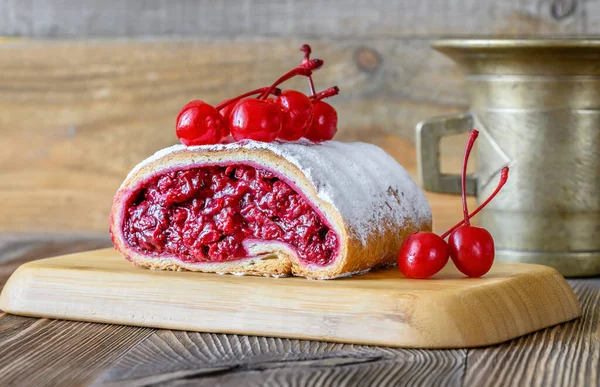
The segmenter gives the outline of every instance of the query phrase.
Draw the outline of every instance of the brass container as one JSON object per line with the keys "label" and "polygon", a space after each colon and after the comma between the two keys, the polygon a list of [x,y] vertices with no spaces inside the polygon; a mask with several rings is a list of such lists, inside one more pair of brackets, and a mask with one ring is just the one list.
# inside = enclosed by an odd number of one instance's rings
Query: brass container
{"label": "brass container", "polygon": [[457,116],[434,118],[420,123],[417,128],[417,142],[420,176],[425,189],[440,192],[460,193],[460,177],[441,174],[439,163],[439,141],[442,136],[478,128],[481,133],[478,141],[479,163],[476,174],[468,179],[468,192],[476,195],[480,202],[489,196],[497,184],[502,166],[510,165],[509,181],[501,192],[481,214],[480,223],[494,235],[498,260],[537,263],[554,267],[566,276],[591,276],[600,274],[600,39],[460,40],[437,40],[432,47],[453,59],[466,75],[466,84],[470,100],[470,111]]}

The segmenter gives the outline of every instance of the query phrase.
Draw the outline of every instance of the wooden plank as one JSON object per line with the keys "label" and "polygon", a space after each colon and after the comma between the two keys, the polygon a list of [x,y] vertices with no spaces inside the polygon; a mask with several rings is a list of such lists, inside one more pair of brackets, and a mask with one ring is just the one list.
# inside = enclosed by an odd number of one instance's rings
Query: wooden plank
{"label": "wooden plank", "polygon": [[[39,141],[76,140],[83,135],[104,129],[105,133],[95,133],[102,146],[106,144],[107,131],[122,132],[120,136],[114,135],[113,144],[134,134],[143,141],[150,131],[164,142],[176,142],[172,128],[175,117],[181,107],[191,99],[200,98],[214,104],[255,87],[270,84],[279,75],[298,64],[302,40],[255,40],[216,41],[92,42],[45,42],[11,43],[0,46],[0,88],[0,105],[12,114],[0,117],[0,128],[11,135],[9,140],[29,140],[34,147]],[[342,94],[330,100],[339,110],[341,134],[345,139],[370,138],[357,132],[361,129],[369,131],[369,136],[388,132],[412,137],[415,123],[435,110],[439,114],[457,111],[466,106],[466,93],[462,88],[462,76],[449,59],[430,49],[428,41],[365,40],[360,42],[323,41],[313,45],[315,56],[324,58],[327,64],[314,75],[317,88],[338,84]],[[306,91],[306,80],[296,78],[285,85]],[[93,148],[89,146],[71,155],[77,156]],[[107,149],[108,157],[122,149]],[[376,56],[376,61],[367,61],[364,56]],[[43,130],[45,136],[30,136]]]}
{"label": "wooden plank", "polygon": [[276,0],[238,0],[225,2],[180,0],[176,1],[160,0],[151,1],[137,0],[103,0],[89,1],[65,0],[57,2],[7,0],[0,3],[0,35],[55,37],[180,36],[223,37],[258,36],[304,38],[328,37],[343,38],[388,37],[482,34],[488,35],[577,34],[598,32],[597,17],[595,2],[568,0],[543,1],[537,0],[513,0],[500,2],[492,0],[414,0],[406,1],[384,0],[375,2],[367,0],[334,0],[325,2],[317,0],[292,0],[284,2]]}
{"label": "wooden plank", "polygon": [[[172,122],[180,107],[192,98],[202,98],[214,103],[253,87],[270,83],[275,76],[298,63],[300,41],[261,40],[257,41],[117,42],[69,42],[13,43],[0,46],[0,110],[10,113],[0,115],[0,134],[3,138],[0,155],[0,200],[4,203],[0,220],[0,231],[83,231],[106,232],[108,215],[114,193],[131,167],[160,148],[176,143]],[[431,116],[458,112],[466,106],[466,96],[461,87],[462,77],[450,61],[431,51],[426,41],[394,41],[353,43],[323,42],[315,45],[314,52],[323,54],[328,64],[314,77],[320,88],[337,83],[342,89],[342,95],[331,100],[340,116],[339,140],[362,140],[379,144],[395,155],[412,171],[416,170],[412,138],[416,122]],[[381,53],[381,61],[373,72],[366,72],[355,55],[369,48]],[[455,143],[445,163],[459,167],[463,146],[462,140]],[[453,213],[450,221],[440,223],[440,231],[461,216]],[[297,80],[292,86],[306,88],[305,80]]]}
{"label": "wooden plank", "polygon": [[156,384],[185,384],[215,386],[261,385],[338,386],[428,385],[460,386],[463,375],[466,350],[420,350],[338,344],[262,337],[196,333],[192,332],[159,330],[146,341],[138,345],[94,382],[99,386],[138,386]]}
{"label": "wooden plank", "polygon": [[469,350],[465,379],[465,385],[487,386],[505,386],[509,385],[520,386],[599,386],[600,337],[597,332],[600,321],[600,279],[570,280],[581,303],[582,315],[580,319],[548,329],[493,347]]}
{"label": "wooden plank", "polygon": [[110,240],[107,235],[103,236],[81,236],[55,235],[51,236],[45,235],[0,235],[0,292],[3,287],[5,282],[18,266],[31,261],[52,256],[61,255],[83,251],[107,247],[111,245]]}
{"label": "wooden plank", "polygon": [[[37,385],[44,386],[67,385],[81,385],[94,379],[131,348],[152,334],[155,330],[147,328],[126,327],[87,323],[78,323],[21,317],[0,312],[0,385]],[[61,254],[106,246],[109,242],[107,238],[79,237],[10,236],[0,236],[0,288],[15,268],[23,263],[56,254]]]}
{"label": "wooden plank", "polygon": [[39,320],[4,314],[0,314],[0,329],[12,328],[9,334],[0,336],[0,385],[36,385],[40,386],[79,385],[89,382],[136,344],[144,340],[153,333],[154,329],[62,321],[43,319]]}
{"label": "wooden plank", "polygon": [[459,348],[495,344],[578,317],[580,313],[578,303],[569,284],[552,268],[536,265],[496,263],[484,278],[467,279],[451,263],[431,280],[412,280],[405,277],[395,268],[379,270],[364,275],[330,281],[312,281],[296,277],[278,279],[252,276],[221,275],[187,272],[141,270],[125,260],[113,249],[102,249],[33,262],[22,266],[12,275],[0,295],[0,309],[18,315],[220,333],[231,333],[401,347],[432,348]]}

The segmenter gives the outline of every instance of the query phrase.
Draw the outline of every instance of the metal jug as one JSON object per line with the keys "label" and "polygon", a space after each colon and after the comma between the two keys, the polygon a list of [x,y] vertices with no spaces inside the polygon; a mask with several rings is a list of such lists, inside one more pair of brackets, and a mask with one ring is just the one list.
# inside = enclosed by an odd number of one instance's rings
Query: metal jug
{"label": "metal jug", "polygon": [[494,236],[498,260],[544,264],[555,268],[566,276],[585,276],[600,275],[600,39],[458,40],[434,41],[433,47],[453,59],[466,74],[466,84],[470,100],[470,111],[461,115],[428,119],[417,126],[417,144],[420,179],[425,189],[437,192],[460,193],[460,176],[441,174],[439,162],[439,142],[442,136],[469,131],[474,127],[481,131],[478,142],[479,162],[476,174],[467,179],[467,192],[476,195],[479,201],[485,200],[496,186],[501,168],[506,164],[511,168],[508,182],[501,192],[480,215],[480,224]]}

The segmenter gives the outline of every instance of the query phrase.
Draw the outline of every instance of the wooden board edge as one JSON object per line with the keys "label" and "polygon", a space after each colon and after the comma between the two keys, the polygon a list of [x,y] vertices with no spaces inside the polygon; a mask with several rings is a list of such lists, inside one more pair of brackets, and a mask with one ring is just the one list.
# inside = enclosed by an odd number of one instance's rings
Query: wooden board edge
{"label": "wooden board edge", "polygon": [[[474,317],[470,320],[454,320],[462,323],[455,329],[461,333],[465,343],[464,347],[473,348],[499,344],[539,330],[551,327],[581,317],[581,310],[579,301],[574,291],[562,275],[555,269],[544,265],[528,264],[518,264],[513,265],[527,265],[531,267],[536,267],[537,271],[523,274],[506,280],[499,285],[491,283],[483,284],[469,292],[464,293],[460,298],[452,298],[445,306],[445,313],[463,313]],[[529,318],[521,322],[508,320],[499,321],[494,313],[482,314],[476,314],[472,311],[485,307],[484,303],[492,307],[505,309],[510,308],[522,310],[520,315],[525,315],[527,310]],[[531,287],[536,287],[537,299],[533,297]],[[473,338],[473,332],[477,332],[481,336]]]}

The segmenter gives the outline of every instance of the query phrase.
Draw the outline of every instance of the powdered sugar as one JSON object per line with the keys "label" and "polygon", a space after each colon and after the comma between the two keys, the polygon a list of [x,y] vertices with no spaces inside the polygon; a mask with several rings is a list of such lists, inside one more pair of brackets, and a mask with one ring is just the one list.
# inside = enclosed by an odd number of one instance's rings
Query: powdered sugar
{"label": "powdered sugar", "polygon": [[183,150],[202,152],[242,149],[261,149],[269,151],[284,158],[301,170],[316,190],[320,199],[333,205],[344,219],[349,231],[366,245],[371,235],[382,231],[384,227],[392,222],[402,224],[409,218],[418,224],[431,218],[431,211],[423,193],[412,180],[407,172],[390,156],[377,146],[364,143],[346,143],[331,141],[317,144],[303,140],[295,142],[276,142],[268,143],[251,141],[203,146],[187,147],[179,144],[159,151],[135,167],[129,174],[134,174],[145,165],[169,155]]}

